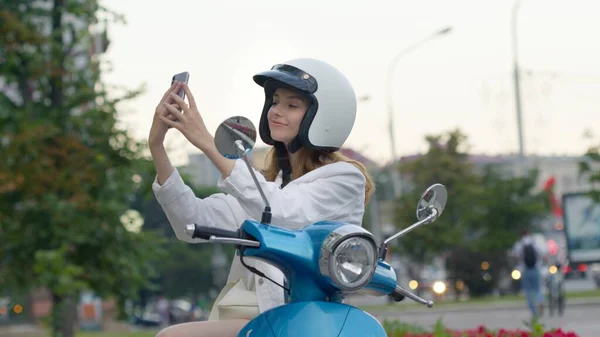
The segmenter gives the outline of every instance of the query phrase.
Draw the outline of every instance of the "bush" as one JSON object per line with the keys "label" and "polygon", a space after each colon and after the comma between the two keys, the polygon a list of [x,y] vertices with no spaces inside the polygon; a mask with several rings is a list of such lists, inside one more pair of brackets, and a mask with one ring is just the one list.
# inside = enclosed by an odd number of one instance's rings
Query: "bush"
{"label": "bush", "polygon": [[566,332],[559,329],[547,331],[543,325],[535,320],[526,324],[529,329],[525,330],[518,329],[514,330],[505,329],[491,330],[483,326],[472,329],[464,330],[452,330],[445,327],[441,319],[436,322],[432,329],[427,329],[421,326],[408,324],[395,320],[394,321],[384,320],[383,325],[387,333],[388,337],[577,337],[577,334],[573,332]]}

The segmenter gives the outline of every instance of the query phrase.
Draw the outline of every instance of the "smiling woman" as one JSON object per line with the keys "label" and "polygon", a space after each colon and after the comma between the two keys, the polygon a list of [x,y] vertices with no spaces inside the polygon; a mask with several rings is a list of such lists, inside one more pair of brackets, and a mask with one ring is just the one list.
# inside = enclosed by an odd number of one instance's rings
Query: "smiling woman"
{"label": "smiling woman", "polygon": [[[264,209],[262,194],[268,199],[272,210],[271,226],[296,229],[321,220],[339,221],[361,226],[365,208],[373,189],[373,184],[364,166],[343,156],[338,152],[352,131],[356,113],[356,98],[350,82],[340,71],[325,62],[304,57],[279,64],[254,76],[254,82],[263,88],[265,96],[261,114],[259,133],[262,140],[273,147],[270,163],[266,172],[256,172],[251,177],[243,160],[226,158],[218,149],[212,136],[207,129],[192,92],[186,84],[176,83],[165,92],[155,111],[155,116],[148,140],[158,176],[152,185],[155,194],[178,238],[191,243],[202,242],[185,235],[186,224],[196,224],[234,231],[238,229],[242,219],[260,219]],[[209,321],[174,325],[158,332],[160,337],[231,337],[236,335],[247,322],[258,314],[285,303],[284,291],[275,284],[264,283],[264,279],[248,272],[237,256],[232,263],[228,284],[217,298],[231,298],[244,303],[234,303],[251,309],[234,311],[222,316],[223,309],[234,304],[216,300]],[[221,172],[219,186],[225,194],[216,194],[204,199],[197,198],[172,166],[162,143],[170,127],[181,132],[189,141],[206,155]],[[255,266],[268,279],[282,285],[284,276],[281,271],[257,260]],[[180,88],[184,89],[188,102],[175,94]],[[239,291],[249,296],[228,296],[230,291]],[[216,134],[242,131],[229,127]]]}
{"label": "smiling woman", "polygon": [[268,111],[267,116],[271,133],[271,138],[276,141],[288,144],[294,139],[298,133],[302,121],[309,104],[308,100],[304,97],[296,92],[285,88],[277,88],[273,95],[273,101],[271,107]]}

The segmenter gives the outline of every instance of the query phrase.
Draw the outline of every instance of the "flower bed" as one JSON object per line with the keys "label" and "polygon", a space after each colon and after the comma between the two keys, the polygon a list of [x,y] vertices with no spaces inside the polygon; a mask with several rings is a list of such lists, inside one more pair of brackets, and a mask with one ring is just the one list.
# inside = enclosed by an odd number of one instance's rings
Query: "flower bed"
{"label": "flower bed", "polygon": [[388,337],[577,337],[577,333],[564,331],[560,329],[552,330],[546,330],[543,325],[536,321],[527,324],[529,329],[524,330],[518,329],[514,330],[508,329],[504,329],[492,330],[482,326],[472,329],[459,331],[446,328],[440,319],[430,330],[420,326],[403,323],[396,321],[391,321],[385,320],[383,325],[387,333]]}

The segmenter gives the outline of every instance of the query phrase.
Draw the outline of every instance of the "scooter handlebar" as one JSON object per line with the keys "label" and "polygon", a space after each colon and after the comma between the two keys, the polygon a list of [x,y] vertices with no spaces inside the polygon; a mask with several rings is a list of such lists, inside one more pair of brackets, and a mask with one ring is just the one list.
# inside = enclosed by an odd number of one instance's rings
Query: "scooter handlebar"
{"label": "scooter handlebar", "polygon": [[219,228],[216,227],[202,226],[195,224],[187,224],[185,230],[186,234],[194,238],[198,238],[206,240],[210,240],[211,236],[217,237],[230,238],[238,239],[241,238],[241,231],[232,231]]}
{"label": "scooter handlebar", "polygon": [[388,295],[393,301],[398,302],[403,301],[405,299],[405,295],[402,294],[396,291],[394,291]]}
{"label": "scooter handlebar", "polygon": [[418,296],[403,288],[399,286],[396,286],[396,289],[390,294],[389,295],[392,299],[403,297],[401,298],[407,297],[418,303],[425,305],[430,308],[432,308],[434,303],[432,301],[428,301]]}

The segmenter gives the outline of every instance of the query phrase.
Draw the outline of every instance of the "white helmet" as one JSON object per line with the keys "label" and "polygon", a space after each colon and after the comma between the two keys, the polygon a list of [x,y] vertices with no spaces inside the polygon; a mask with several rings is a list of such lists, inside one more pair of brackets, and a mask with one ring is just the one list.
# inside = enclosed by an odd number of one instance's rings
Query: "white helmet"
{"label": "white helmet", "polygon": [[266,144],[275,145],[275,141],[271,138],[267,115],[272,103],[273,94],[278,87],[285,87],[299,92],[309,99],[309,106],[303,118],[297,135],[288,145],[288,151],[294,153],[303,146],[312,150],[334,151],[339,150],[350,134],[354,124],[356,115],[356,97],[353,89],[347,78],[338,70],[325,62],[308,58],[300,58],[273,66],[271,70],[262,72],[253,77],[254,81],[265,89],[265,103],[262,113],[259,128],[261,138]]}

